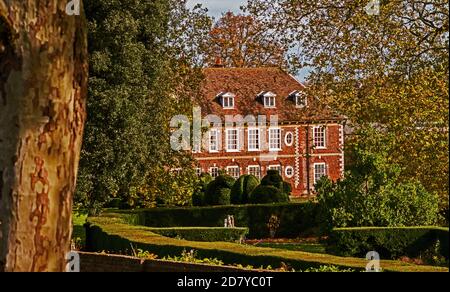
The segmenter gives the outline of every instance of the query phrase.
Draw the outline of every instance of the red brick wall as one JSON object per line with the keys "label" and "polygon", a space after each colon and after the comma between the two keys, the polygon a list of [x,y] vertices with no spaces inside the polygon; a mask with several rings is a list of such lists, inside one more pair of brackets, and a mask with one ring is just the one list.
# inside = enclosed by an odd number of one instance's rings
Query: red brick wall
{"label": "red brick wall", "polygon": [[[237,153],[227,153],[225,147],[225,136],[224,129],[222,129],[221,142],[221,151],[218,153],[209,153],[208,147],[204,147],[201,153],[194,154],[198,161],[202,172],[209,172],[210,167],[218,167],[224,171],[229,166],[240,166],[240,175],[247,174],[247,167],[250,165],[260,165],[262,177],[266,174],[267,168],[271,165],[281,165],[283,178],[292,184],[293,190],[293,195],[296,196],[306,195],[308,182],[307,177],[308,153],[309,151],[309,175],[310,181],[309,186],[312,191],[314,184],[314,163],[326,163],[327,167],[327,174],[332,180],[336,180],[342,177],[344,168],[343,143],[343,130],[341,125],[337,124],[327,124],[326,139],[326,149],[313,149],[313,130],[314,125],[309,126],[305,125],[289,125],[281,126],[282,132],[282,151],[276,153],[276,159],[270,161],[263,159],[261,155],[268,155],[269,151],[253,152],[248,152],[248,138],[247,129],[242,130],[244,140],[243,149]],[[286,145],[285,138],[288,131],[294,134],[294,143],[290,146]],[[294,167],[294,177],[290,178],[287,177],[285,171],[288,166]],[[268,134],[266,134],[266,142],[268,139]]]}
{"label": "red brick wall", "polygon": [[233,267],[219,266],[213,266],[201,264],[194,264],[188,263],[153,260],[145,260],[128,256],[100,254],[92,253],[80,252],[80,268],[81,272],[240,272],[259,271],[257,270],[246,270]]}

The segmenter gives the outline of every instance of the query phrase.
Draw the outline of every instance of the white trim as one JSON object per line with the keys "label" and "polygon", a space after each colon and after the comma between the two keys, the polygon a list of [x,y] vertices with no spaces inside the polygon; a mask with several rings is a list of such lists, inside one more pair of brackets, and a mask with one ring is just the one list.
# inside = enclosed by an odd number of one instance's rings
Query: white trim
{"label": "white trim", "polygon": [[[225,139],[226,147],[226,152],[231,153],[236,153],[240,152],[240,132],[239,128],[227,128],[226,130],[225,128],[226,135]],[[236,131],[236,149],[230,149],[229,146],[229,132],[231,131]]]}
{"label": "white trim", "polygon": [[[247,133],[248,151],[251,152],[256,152],[261,151],[261,129],[259,128],[251,127],[247,129]],[[251,148],[250,131],[257,131],[258,133],[258,141],[257,139],[258,148]]]}
{"label": "white trim", "polygon": [[[278,127],[268,128],[269,134],[268,140],[269,147],[269,151],[272,152],[277,152],[282,150],[282,129]],[[279,130],[279,148],[275,148],[271,147],[272,142],[271,144],[272,132],[274,130]]]}
{"label": "white trim", "polygon": [[[219,94],[221,104],[222,104],[223,109],[234,109],[235,107],[235,95],[229,92],[225,92],[227,93],[223,93]],[[231,106],[229,103],[226,107],[225,105],[224,98],[228,99],[228,101],[231,101]]]}
{"label": "white trim", "polygon": [[[292,132],[288,132],[285,134],[285,138],[284,141],[286,146],[291,147],[293,145],[294,141],[294,133]],[[289,143],[288,144],[287,139],[289,135],[293,138],[292,139],[291,143]]]}
{"label": "white trim", "polygon": [[[313,144],[315,149],[327,149],[327,139],[328,129],[327,125],[321,125],[313,127]],[[324,146],[316,146],[316,131],[322,128],[324,129],[324,133],[323,142]]]}
{"label": "white trim", "polygon": [[267,170],[279,170],[280,175],[282,175],[282,165],[280,164],[276,165],[269,165],[267,168]]}
{"label": "white trim", "polygon": [[[262,169],[260,165],[248,165],[247,168],[247,174],[249,175],[253,175],[257,177],[259,179],[261,179],[262,173]],[[256,168],[258,169],[258,173],[260,174],[257,175],[251,174],[250,172],[250,168]]]}
{"label": "white trim", "polygon": [[[215,166],[214,167],[210,167],[209,169],[209,173],[213,178],[217,178],[215,177],[219,176],[219,171],[220,171],[219,167]],[[213,176],[213,169],[216,169],[217,171],[217,176]]]}
{"label": "white trim", "polygon": [[[319,181],[316,178],[316,166],[324,166],[324,172],[325,170],[324,176],[328,176],[328,168],[327,164],[323,162],[324,163],[314,163],[313,166],[314,170],[313,168],[314,184],[314,185]],[[321,179],[323,177],[322,175]]]}
{"label": "white trim", "polygon": [[[238,179],[240,176],[240,167],[238,166],[227,166],[226,170],[227,174],[231,176],[236,179]],[[237,169],[238,173],[238,174],[237,178],[236,176],[233,176],[229,173],[230,169]]]}
{"label": "white trim", "polygon": [[[218,129],[210,129],[209,134],[209,138],[208,143],[209,153],[218,153],[220,148],[220,130]],[[213,150],[211,146],[213,145],[211,143],[212,133],[215,133],[216,143],[216,149]]]}
{"label": "white trim", "polygon": [[[298,109],[304,108],[308,106],[308,97],[305,92],[297,91],[294,96],[296,108],[300,108]],[[300,97],[304,99],[304,104],[301,105],[300,106],[298,102]]]}
{"label": "white trim", "polygon": [[[290,166],[286,166],[285,169],[285,176],[288,178],[293,178],[295,174],[295,172],[294,167]],[[292,172],[292,174],[290,175],[288,174],[288,170],[291,170]]]}

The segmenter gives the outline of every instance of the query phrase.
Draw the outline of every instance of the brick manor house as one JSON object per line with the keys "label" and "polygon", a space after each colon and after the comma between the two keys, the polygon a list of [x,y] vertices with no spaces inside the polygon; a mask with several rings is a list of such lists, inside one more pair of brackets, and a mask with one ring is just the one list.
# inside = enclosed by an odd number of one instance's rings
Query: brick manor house
{"label": "brick manor house", "polygon": [[[292,76],[278,68],[204,68],[205,79],[201,88],[201,96],[194,101],[201,109],[203,118],[209,115],[219,116],[222,124],[212,123],[205,134],[207,142],[193,154],[198,163],[197,173],[209,173],[215,178],[221,170],[236,178],[245,174],[251,174],[261,178],[271,169],[279,170],[284,179],[292,184],[292,196],[303,196],[311,194],[314,189],[315,182],[323,176],[327,176],[334,180],[341,178],[344,172],[344,131],[345,117],[338,114],[314,97],[306,96],[303,92],[305,87]],[[240,117],[254,116],[257,122],[239,123],[225,123],[227,116]],[[265,117],[267,123],[260,123],[258,117]]]}

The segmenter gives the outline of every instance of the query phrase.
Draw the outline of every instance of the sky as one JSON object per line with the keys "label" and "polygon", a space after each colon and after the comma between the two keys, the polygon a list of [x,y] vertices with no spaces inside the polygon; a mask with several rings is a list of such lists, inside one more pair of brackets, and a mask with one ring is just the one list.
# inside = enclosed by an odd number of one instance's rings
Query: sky
{"label": "sky", "polygon": [[235,12],[239,12],[239,10],[240,6],[245,4],[248,1],[244,0],[189,0],[188,4],[191,8],[192,7],[196,4],[201,4],[209,10],[209,14],[217,19],[222,13],[230,11]]}

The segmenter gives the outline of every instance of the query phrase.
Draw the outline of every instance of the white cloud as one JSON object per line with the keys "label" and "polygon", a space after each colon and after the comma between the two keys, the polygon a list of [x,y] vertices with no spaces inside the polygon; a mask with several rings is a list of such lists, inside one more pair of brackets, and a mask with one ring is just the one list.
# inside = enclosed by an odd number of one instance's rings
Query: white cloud
{"label": "white cloud", "polygon": [[217,18],[218,16],[219,18],[222,13],[229,11],[235,12],[239,12],[239,8],[247,2],[246,0],[189,0],[188,3],[189,6],[192,7],[196,4],[201,4],[209,10],[209,14]]}

